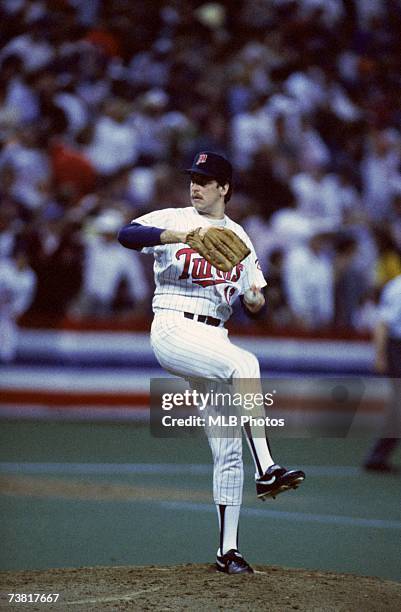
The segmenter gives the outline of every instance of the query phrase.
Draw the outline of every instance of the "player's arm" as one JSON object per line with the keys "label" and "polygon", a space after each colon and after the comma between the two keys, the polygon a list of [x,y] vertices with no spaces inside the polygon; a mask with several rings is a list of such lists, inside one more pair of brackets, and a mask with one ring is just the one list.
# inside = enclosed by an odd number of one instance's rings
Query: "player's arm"
{"label": "player's arm", "polygon": [[188,232],[182,231],[170,230],[141,224],[139,223],[132,223],[123,227],[118,234],[118,240],[124,247],[136,250],[140,250],[145,247],[151,247],[159,245],[177,243],[185,243]]}
{"label": "player's arm", "polygon": [[251,255],[245,262],[245,271],[243,288],[243,292],[240,299],[243,307],[246,314],[252,318],[256,315],[259,317],[262,316],[265,310],[266,302],[265,298],[266,282],[258,259],[256,255],[255,250],[248,238]]}
{"label": "player's arm", "polygon": [[186,243],[188,232],[183,231],[169,230],[165,229],[161,235],[161,244],[185,243]]}

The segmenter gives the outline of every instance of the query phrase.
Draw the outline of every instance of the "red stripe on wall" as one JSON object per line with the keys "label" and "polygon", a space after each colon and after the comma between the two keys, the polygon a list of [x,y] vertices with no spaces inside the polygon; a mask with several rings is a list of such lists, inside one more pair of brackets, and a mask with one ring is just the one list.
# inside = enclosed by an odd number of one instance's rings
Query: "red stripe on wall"
{"label": "red stripe on wall", "polygon": [[82,392],[76,393],[42,390],[1,390],[0,395],[0,402],[7,403],[40,404],[50,406],[87,405],[98,405],[111,407],[132,406],[131,408],[149,406],[149,394],[143,393],[130,393],[124,394],[120,393],[90,392]]}
{"label": "red stripe on wall", "polygon": [[[150,406],[150,396],[146,393],[131,393],[81,392],[72,393],[64,391],[3,389],[0,393],[0,403],[7,404],[37,404],[51,407],[64,406],[85,406],[122,407],[142,408]],[[356,412],[371,413],[380,412],[384,409],[386,401],[378,399],[365,399],[360,404],[331,401],[327,401],[327,398],[296,398],[282,396],[275,404],[274,408],[268,409],[267,414],[276,415],[282,410],[287,411],[341,412]]]}

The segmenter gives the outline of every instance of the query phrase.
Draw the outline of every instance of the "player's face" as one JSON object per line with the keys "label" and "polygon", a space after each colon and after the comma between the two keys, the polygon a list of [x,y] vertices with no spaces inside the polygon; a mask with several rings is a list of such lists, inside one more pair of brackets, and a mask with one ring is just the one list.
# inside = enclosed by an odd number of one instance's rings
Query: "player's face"
{"label": "player's face", "polygon": [[201,214],[214,214],[223,206],[224,209],[224,196],[226,192],[226,188],[221,186],[215,179],[199,174],[191,174],[190,194],[191,198],[191,202],[195,209]]}

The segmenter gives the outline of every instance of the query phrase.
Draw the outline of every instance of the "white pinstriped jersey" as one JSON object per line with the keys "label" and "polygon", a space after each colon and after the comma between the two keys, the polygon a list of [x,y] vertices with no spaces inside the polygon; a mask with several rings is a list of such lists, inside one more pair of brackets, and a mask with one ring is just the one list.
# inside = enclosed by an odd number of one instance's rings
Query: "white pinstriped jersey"
{"label": "white pinstriped jersey", "polygon": [[135,223],[166,229],[181,231],[189,231],[198,227],[217,226],[230,229],[243,239],[252,252],[230,272],[224,273],[211,266],[208,262],[186,244],[180,243],[144,247],[140,252],[153,254],[155,259],[154,272],[156,287],[152,305],[154,312],[164,309],[188,312],[215,317],[225,322],[231,317],[233,302],[254,284],[260,288],[266,285],[253,245],[242,227],[226,216],[219,221],[200,215],[192,206],[183,208],[171,208],[152,212],[135,219]]}

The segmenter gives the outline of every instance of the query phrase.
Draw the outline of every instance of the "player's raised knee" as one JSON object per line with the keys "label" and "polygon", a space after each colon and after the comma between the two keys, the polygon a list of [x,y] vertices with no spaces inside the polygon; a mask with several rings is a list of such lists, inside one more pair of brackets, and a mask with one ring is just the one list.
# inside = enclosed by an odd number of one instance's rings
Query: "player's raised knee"
{"label": "player's raised knee", "polygon": [[235,365],[235,370],[233,373],[233,378],[260,378],[260,369],[259,362],[255,355],[247,351],[242,350],[238,360]]}

